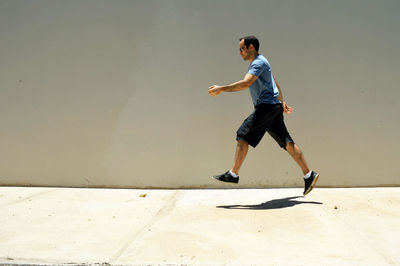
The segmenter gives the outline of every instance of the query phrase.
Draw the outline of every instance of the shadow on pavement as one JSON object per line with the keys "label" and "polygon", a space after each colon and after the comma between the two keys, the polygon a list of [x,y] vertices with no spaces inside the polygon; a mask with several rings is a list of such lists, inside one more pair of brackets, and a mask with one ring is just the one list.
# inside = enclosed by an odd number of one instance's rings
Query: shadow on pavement
{"label": "shadow on pavement", "polygon": [[301,196],[296,196],[294,197],[288,197],[280,199],[271,200],[257,205],[227,205],[217,206],[217,208],[234,209],[256,210],[275,209],[283,208],[292,207],[299,204],[324,204],[320,202],[310,201],[298,201],[293,199],[300,198],[305,198]]}

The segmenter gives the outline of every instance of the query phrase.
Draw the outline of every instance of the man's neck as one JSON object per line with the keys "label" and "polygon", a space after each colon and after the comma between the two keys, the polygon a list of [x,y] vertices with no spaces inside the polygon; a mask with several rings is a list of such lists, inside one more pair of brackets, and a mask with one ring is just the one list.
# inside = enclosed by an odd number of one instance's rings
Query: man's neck
{"label": "man's neck", "polygon": [[249,61],[250,62],[251,62],[260,54],[256,53],[254,55],[250,56]]}

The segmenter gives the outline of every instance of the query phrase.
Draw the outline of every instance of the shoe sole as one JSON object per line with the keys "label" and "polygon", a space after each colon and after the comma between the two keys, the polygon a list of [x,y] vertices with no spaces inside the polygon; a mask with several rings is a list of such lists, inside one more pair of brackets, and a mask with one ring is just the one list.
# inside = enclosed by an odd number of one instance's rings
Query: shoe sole
{"label": "shoe sole", "polygon": [[225,183],[238,184],[238,182],[232,182],[226,181],[222,181],[218,179],[213,176],[211,178],[214,180],[216,180],[220,182]]}
{"label": "shoe sole", "polygon": [[305,194],[304,192],[304,196],[308,194],[310,191],[311,193],[311,191],[314,187],[319,177],[319,174],[317,174],[314,179],[311,185],[307,191],[306,192]]}

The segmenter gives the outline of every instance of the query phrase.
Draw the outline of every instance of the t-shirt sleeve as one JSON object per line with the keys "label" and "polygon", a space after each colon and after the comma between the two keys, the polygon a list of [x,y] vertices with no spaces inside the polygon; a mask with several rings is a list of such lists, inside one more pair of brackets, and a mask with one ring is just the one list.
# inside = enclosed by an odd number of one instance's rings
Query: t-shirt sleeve
{"label": "t-shirt sleeve", "polygon": [[265,69],[266,69],[266,65],[261,61],[255,60],[250,66],[248,72],[248,73],[257,76],[258,78]]}

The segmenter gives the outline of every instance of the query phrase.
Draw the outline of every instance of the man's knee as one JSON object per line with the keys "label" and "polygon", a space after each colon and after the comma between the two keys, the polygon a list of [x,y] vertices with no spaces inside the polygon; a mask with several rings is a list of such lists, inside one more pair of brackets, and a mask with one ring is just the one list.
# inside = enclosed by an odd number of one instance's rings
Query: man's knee
{"label": "man's knee", "polygon": [[300,148],[294,143],[292,142],[288,142],[286,145],[286,150],[291,154],[294,156],[300,157],[302,156],[302,152]]}
{"label": "man's knee", "polygon": [[294,149],[294,143],[289,141],[287,142],[286,143],[285,149],[288,151],[290,151]]}
{"label": "man's knee", "polygon": [[242,140],[237,140],[237,144],[240,146],[248,146],[249,145],[246,141]]}

